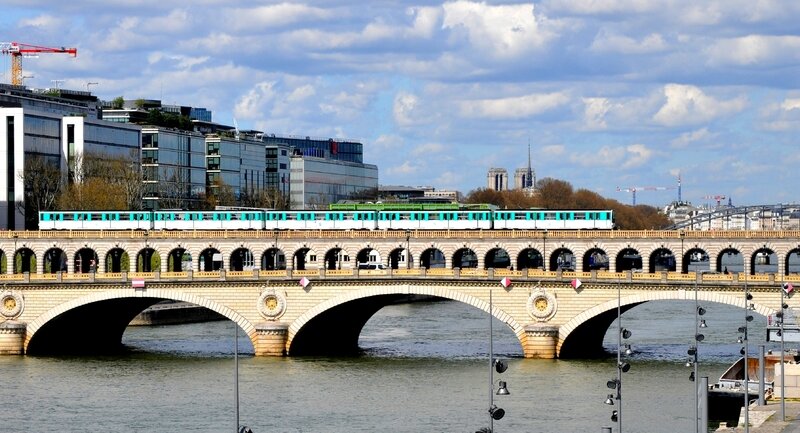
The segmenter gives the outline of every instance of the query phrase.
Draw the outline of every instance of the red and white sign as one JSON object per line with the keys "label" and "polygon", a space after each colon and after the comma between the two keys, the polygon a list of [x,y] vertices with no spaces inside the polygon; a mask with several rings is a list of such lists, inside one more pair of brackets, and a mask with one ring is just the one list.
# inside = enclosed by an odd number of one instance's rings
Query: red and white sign
{"label": "red and white sign", "polygon": [[783,285],[783,289],[784,291],[787,295],[793,292],[794,288],[792,284],[790,283],[784,283]]}
{"label": "red and white sign", "polygon": [[582,282],[578,279],[573,279],[571,282],[572,287],[577,290],[582,284]]}
{"label": "red and white sign", "polygon": [[132,280],[132,287],[135,288],[144,288],[145,286],[145,280],[141,279],[136,279]]}
{"label": "red and white sign", "polygon": [[309,285],[311,281],[308,278],[304,277],[299,280],[299,284],[304,288],[305,288]]}
{"label": "red and white sign", "polygon": [[507,277],[503,277],[505,278],[501,279],[500,283],[504,288],[508,288],[512,283],[511,279]]}

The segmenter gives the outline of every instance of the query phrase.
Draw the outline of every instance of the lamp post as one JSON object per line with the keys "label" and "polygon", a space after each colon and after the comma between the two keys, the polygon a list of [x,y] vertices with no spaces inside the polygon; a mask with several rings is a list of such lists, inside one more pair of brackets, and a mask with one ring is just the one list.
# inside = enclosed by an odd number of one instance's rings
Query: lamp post
{"label": "lamp post", "polygon": [[744,258],[744,304],[745,320],[744,325],[738,329],[743,334],[739,339],[745,346],[739,351],[743,356],[744,364],[743,368],[744,376],[743,387],[744,409],[744,429],[745,433],[749,433],[749,372],[748,349],[748,322],[752,321],[754,316],[750,315],[750,308],[749,301],[752,300],[752,295],[748,292],[747,277],[748,272],[746,258]]}
{"label": "lamp post", "polygon": [[[630,371],[630,364],[622,361],[622,341],[631,337],[632,333],[628,330],[622,327],[621,318],[621,285],[618,281],[617,288],[618,301],[617,310],[618,333],[617,344],[617,373],[616,378],[607,382],[607,388],[616,390],[616,395],[610,393],[605,402],[607,405],[614,405],[614,400],[618,401],[618,410],[612,410],[611,421],[618,423],[618,432],[622,433],[623,429],[622,402],[622,373]],[[625,354],[629,356],[632,352],[629,344],[625,344]]]}
{"label": "lamp post", "polygon": [[[489,292],[489,380],[490,384],[489,389],[489,406],[488,410],[489,420],[489,426],[488,433],[494,433],[493,421],[502,419],[505,414],[505,410],[494,405],[494,395],[495,395],[493,375],[495,371],[502,373],[506,371],[508,367],[506,363],[498,359],[494,359],[493,348],[493,313],[492,290],[490,287]],[[505,381],[499,381],[499,387],[495,394],[500,395],[510,395]],[[479,433],[484,433],[488,430],[482,429]]]}
{"label": "lamp post", "polygon": [[406,241],[407,245],[406,252],[406,259],[407,269],[410,269],[411,265],[411,261],[410,242],[410,230],[406,230]]}
{"label": "lamp post", "polygon": [[547,257],[546,248],[547,230],[546,228],[543,232],[543,253],[542,262],[543,260],[542,266],[544,271],[549,271],[549,265]]}
{"label": "lamp post", "polygon": [[[706,320],[699,318],[706,313],[705,309],[699,306],[698,301],[698,289],[696,280],[694,286],[695,298],[695,323],[694,342],[687,352],[691,357],[687,363],[687,366],[692,366],[693,370],[690,376],[690,381],[696,382],[695,391],[695,416],[696,432],[704,431],[701,426],[707,423],[707,400],[700,402],[701,389],[702,383],[700,379],[698,371],[699,365],[699,345],[704,339],[704,335],[700,332],[700,328],[707,328]],[[703,415],[701,418],[701,405],[703,409]]]}
{"label": "lamp post", "polygon": [[[781,362],[781,420],[785,422],[785,365],[784,328],[785,310],[789,307],[784,301],[784,296],[790,292],[791,285],[788,283],[782,283],[780,288],[781,294],[781,308],[777,314],[779,322],[779,326]],[[781,274],[781,279],[783,279],[783,274]]]}

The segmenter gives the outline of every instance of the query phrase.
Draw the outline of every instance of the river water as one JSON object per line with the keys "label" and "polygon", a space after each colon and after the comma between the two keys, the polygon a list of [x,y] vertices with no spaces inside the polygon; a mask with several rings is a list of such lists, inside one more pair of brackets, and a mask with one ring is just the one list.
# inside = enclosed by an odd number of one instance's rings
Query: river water
{"label": "river water", "polygon": [[[422,302],[385,307],[368,322],[361,335],[362,356],[351,358],[253,358],[251,344],[240,334],[239,390],[240,421],[258,432],[473,432],[489,425],[488,315],[458,302]],[[0,357],[3,414],[0,432],[235,432],[234,363],[234,329],[231,321],[185,325],[128,328],[123,342],[131,348],[130,354],[105,357]],[[509,370],[493,379],[507,381],[511,395],[494,397],[495,404],[507,411],[504,418],[494,422],[495,432],[600,432],[603,426],[618,426],[609,419],[613,407],[603,404],[610,391],[605,383],[616,376],[616,322],[606,336],[607,358],[594,360],[526,360],[511,330],[495,319],[493,340],[496,355],[509,360]],[[694,382],[690,382],[685,353],[694,333],[694,302],[660,301],[639,306],[623,314],[623,326],[632,331],[631,371],[623,375],[623,432],[666,433],[694,432]],[[744,324],[744,310],[720,304],[706,304],[706,338],[700,347],[700,376],[709,376],[712,383],[739,356],[738,327]],[[757,317],[750,325],[750,346],[753,356],[764,339],[765,318]]]}

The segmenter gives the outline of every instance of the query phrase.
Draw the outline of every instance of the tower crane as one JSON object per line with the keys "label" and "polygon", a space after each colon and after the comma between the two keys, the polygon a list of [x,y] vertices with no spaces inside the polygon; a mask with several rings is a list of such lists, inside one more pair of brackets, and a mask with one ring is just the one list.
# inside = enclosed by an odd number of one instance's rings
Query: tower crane
{"label": "tower crane", "polygon": [[703,197],[703,199],[711,199],[716,201],[717,208],[718,207],[720,207],[721,203],[721,201],[726,199],[727,197],[724,195],[708,195]]}
{"label": "tower crane", "polygon": [[21,60],[22,57],[37,57],[41,53],[64,53],[69,54],[74,58],[77,54],[77,48],[73,48],[57,47],[57,48],[38,46],[29,44],[14,42],[0,42],[0,54],[10,55],[12,59],[11,68],[11,85],[23,85],[23,76]]}
{"label": "tower crane", "polygon": [[638,186],[631,187],[625,187],[627,188],[618,187],[615,189],[619,192],[630,192],[632,195],[632,205],[635,206],[636,204],[636,193],[639,191],[656,191],[671,190],[677,188],[675,187],[651,186],[640,187]]}

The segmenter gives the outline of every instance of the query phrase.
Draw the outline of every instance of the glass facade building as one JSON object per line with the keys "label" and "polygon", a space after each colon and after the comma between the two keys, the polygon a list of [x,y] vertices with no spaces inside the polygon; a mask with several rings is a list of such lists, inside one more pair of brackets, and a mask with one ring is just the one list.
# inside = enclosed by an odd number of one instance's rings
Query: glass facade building
{"label": "glass facade building", "polygon": [[337,138],[315,138],[309,137],[277,136],[273,134],[264,137],[264,140],[267,145],[278,145],[293,148],[295,152],[304,156],[356,163],[363,163],[363,144],[358,142]]}
{"label": "glass facade building", "polygon": [[368,189],[378,189],[378,167],[370,164],[362,164],[298,155],[293,155],[291,161],[291,204],[294,209],[325,209],[330,203],[349,198],[351,194]]}
{"label": "glass facade building", "polygon": [[197,132],[155,127],[143,127],[142,132],[142,170],[144,186],[144,209],[174,209],[178,208],[193,209],[199,208],[206,192],[205,137]]}

